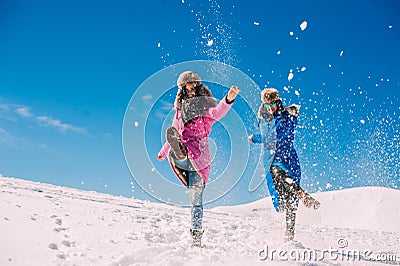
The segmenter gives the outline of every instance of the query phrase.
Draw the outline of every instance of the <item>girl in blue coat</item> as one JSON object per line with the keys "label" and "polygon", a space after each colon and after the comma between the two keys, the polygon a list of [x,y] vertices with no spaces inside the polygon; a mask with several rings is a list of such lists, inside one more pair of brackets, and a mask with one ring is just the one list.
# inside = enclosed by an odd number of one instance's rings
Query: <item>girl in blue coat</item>
{"label": "girl in blue coat", "polygon": [[295,220],[297,207],[298,198],[308,208],[312,207],[316,210],[321,204],[304,191],[300,186],[301,172],[299,160],[294,145],[294,133],[298,118],[299,112],[299,106],[293,105],[283,108],[281,99],[277,90],[273,88],[266,88],[261,93],[261,97],[262,103],[259,109],[258,115],[259,119],[260,134],[253,134],[247,138],[250,142],[263,144],[264,150],[263,160],[269,192],[272,198],[275,209],[280,212],[284,212],[286,217],[286,225],[285,240],[289,241],[294,239]]}

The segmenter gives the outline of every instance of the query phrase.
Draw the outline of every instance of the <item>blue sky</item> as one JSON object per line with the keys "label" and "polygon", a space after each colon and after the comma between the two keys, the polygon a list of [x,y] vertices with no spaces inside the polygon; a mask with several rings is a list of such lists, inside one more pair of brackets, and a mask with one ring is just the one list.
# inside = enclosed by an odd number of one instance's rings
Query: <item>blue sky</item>
{"label": "blue sky", "polygon": [[[5,0],[0,5],[0,173],[31,180],[130,197],[153,200],[133,179],[126,163],[122,145],[122,129],[125,113],[135,90],[152,75],[171,65],[193,60],[214,60],[231,65],[246,74],[260,87],[273,86],[280,90],[285,103],[300,103],[302,112],[296,141],[303,171],[303,185],[310,191],[339,189],[356,186],[377,185],[399,188],[398,151],[399,145],[400,33],[399,1],[367,1],[362,4],[357,1],[174,1],[52,1]],[[234,204],[252,201],[265,195],[265,186],[251,193],[247,189],[251,176],[244,176],[233,190],[216,204]],[[162,139],[162,129],[156,128],[147,138],[157,140],[149,145],[149,151],[155,152]],[[154,162],[154,167],[166,175],[171,175],[167,163]],[[248,131],[255,130],[255,121],[242,117]],[[172,101],[176,92],[176,87],[167,92],[161,100]],[[247,112],[239,100],[234,109],[239,115]],[[258,148],[249,146],[252,160],[257,156]],[[224,138],[225,134],[217,129],[213,133],[216,139]],[[215,88],[215,96],[220,99],[226,91]],[[305,20],[308,26],[303,30],[299,26]],[[221,165],[227,159],[221,150]],[[291,70],[294,75],[292,80],[287,79]],[[169,113],[163,109],[165,119]]]}

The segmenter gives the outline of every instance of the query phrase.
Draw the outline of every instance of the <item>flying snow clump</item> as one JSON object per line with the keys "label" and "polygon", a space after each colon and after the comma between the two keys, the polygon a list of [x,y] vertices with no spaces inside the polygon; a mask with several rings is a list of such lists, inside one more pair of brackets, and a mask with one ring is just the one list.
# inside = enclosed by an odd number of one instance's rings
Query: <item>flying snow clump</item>
{"label": "flying snow clump", "polygon": [[307,27],[307,23],[308,25],[307,21],[303,21],[300,25],[301,30],[304,31]]}
{"label": "flying snow clump", "polygon": [[288,75],[288,81],[291,81],[293,79],[294,75],[292,71],[292,69]]}

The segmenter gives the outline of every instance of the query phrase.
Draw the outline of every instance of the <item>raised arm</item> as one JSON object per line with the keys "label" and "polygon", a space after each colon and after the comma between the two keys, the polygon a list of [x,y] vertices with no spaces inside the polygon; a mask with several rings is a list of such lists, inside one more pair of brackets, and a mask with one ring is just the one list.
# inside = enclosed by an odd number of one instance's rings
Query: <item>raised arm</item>
{"label": "raised arm", "polygon": [[232,86],[229,91],[227,95],[224,98],[224,99],[219,102],[217,106],[214,107],[209,109],[209,115],[215,119],[216,120],[218,120],[225,116],[229,110],[233,102],[240,91],[240,89],[236,86]]}

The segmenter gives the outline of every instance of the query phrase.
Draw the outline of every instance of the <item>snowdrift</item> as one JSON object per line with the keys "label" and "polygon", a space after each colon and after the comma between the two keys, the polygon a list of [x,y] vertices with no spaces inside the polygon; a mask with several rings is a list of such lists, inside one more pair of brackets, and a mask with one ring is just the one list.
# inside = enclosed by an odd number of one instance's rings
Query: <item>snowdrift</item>
{"label": "snowdrift", "polygon": [[[297,224],[334,227],[341,228],[358,229],[384,231],[396,232],[400,232],[400,207],[398,203],[400,200],[400,191],[393,189],[381,187],[361,187],[357,188],[346,189],[337,191],[322,192],[311,194],[322,203],[321,207],[317,211],[300,206],[298,213]],[[251,203],[237,206],[218,207],[214,209],[218,211],[246,215],[250,215],[255,212],[264,212],[273,213],[274,211],[270,197],[268,197]]]}

